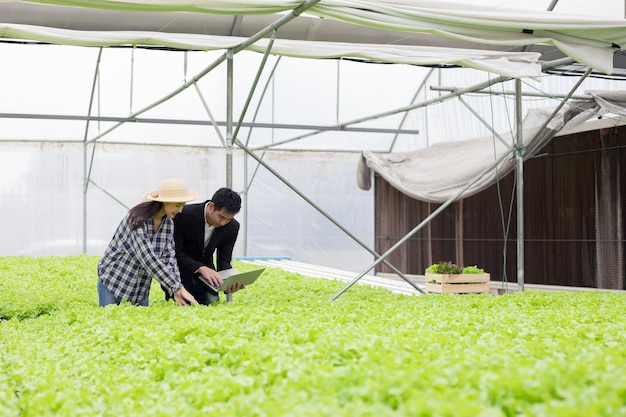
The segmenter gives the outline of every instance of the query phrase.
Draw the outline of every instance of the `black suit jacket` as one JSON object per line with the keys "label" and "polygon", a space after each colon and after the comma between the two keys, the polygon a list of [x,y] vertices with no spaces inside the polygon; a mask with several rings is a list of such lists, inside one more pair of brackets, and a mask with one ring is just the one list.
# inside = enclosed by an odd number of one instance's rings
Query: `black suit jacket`
{"label": "black suit jacket", "polygon": [[[198,268],[203,265],[217,271],[233,268],[231,264],[233,251],[240,227],[239,221],[233,219],[225,225],[214,229],[206,249],[203,248],[205,223],[204,210],[207,201],[201,203],[185,205],[182,212],[174,217],[174,235],[177,261],[182,279],[187,280],[191,279]],[[216,252],[217,269],[213,257]]]}

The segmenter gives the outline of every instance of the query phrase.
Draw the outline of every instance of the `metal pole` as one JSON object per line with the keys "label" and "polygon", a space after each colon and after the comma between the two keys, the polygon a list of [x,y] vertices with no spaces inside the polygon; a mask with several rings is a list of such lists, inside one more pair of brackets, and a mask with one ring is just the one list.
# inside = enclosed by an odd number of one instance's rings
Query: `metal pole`
{"label": "metal pole", "polygon": [[484,171],[469,182],[466,186],[440,206],[412,230],[383,254],[379,258],[357,277],[334,296],[332,297],[331,301],[333,301],[341,295],[372,269],[380,263],[385,261],[386,257],[394,251],[407,240],[420,230],[423,226],[427,224],[435,217],[457,199],[475,183],[497,166],[516,149],[515,148],[511,148],[501,156],[490,166]]}
{"label": "metal pole", "polygon": [[[461,195],[483,176],[497,166],[504,157],[508,156],[511,152],[515,151],[517,155],[523,149],[518,146],[511,149],[500,157],[486,170],[467,184],[461,191],[444,203],[410,232],[378,258],[374,263],[334,296],[331,300],[335,300],[337,298],[364,276],[373,268],[381,262],[391,253],[412,236],[450,204]],[[550,118],[554,117],[567,100],[574,92],[580,84],[590,73],[592,69],[588,69],[584,77],[582,77],[563,102],[555,110]],[[538,137],[540,132],[547,126],[549,119],[544,124],[533,139],[528,143],[532,143]],[[521,132],[521,121],[520,119],[517,130],[518,139],[520,138]],[[521,86],[521,81],[516,78],[516,87]],[[516,96],[519,98],[521,108],[521,94]],[[522,283],[523,281],[523,264],[522,265]],[[565,61],[554,61],[554,63],[559,62]],[[520,164],[519,157],[517,163]],[[517,117],[521,114],[520,110]],[[520,216],[518,214],[518,222]],[[452,96],[450,94],[446,96]],[[518,259],[519,262],[519,254]],[[523,254],[522,261],[523,262]]]}
{"label": "metal pole", "polygon": [[487,122],[476,110],[472,108],[468,102],[463,99],[463,97],[459,96],[458,99],[484,126],[492,132],[492,135],[496,137],[502,143],[507,146],[511,145],[510,141],[508,141],[499,134],[490,123]]}
{"label": "metal pole", "polygon": [[[488,80],[466,88],[461,88],[451,93],[439,96],[438,97],[388,111],[352,120],[335,125],[336,130],[347,130],[350,125],[356,124],[389,116],[428,106],[432,104],[439,103],[465,94],[470,93],[484,89],[492,85],[510,80],[511,77],[502,76]],[[322,129],[311,132],[281,141],[275,142],[269,145],[261,146],[251,150],[267,149],[322,133]],[[542,64],[542,69],[544,70],[563,65],[568,65],[575,61],[571,58],[567,57]]]}
{"label": "metal pole", "polygon": [[[131,120],[137,116],[153,108],[177,95],[194,84],[228,58],[228,54],[235,54],[245,49],[272,32],[296,18],[301,14],[321,1],[322,0],[307,0],[288,14],[276,21],[266,27],[240,44],[230,49],[219,57],[218,59],[184,84],[159,100],[147,106],[140,110],[133,113],[129,116]],[[125,122],[120,122],[101,134],[90,140],[89,143],[98,140],[107,134],[121,126]]]}
{"label": "metal pole", "polygon": [[[83,254],[87,254],[87,215],[88,211],[87,202],[87,195],[92,163],[87,163],[87,138],[90,122],[90,117],[92,112],[95,92],[99,76],[99,67],[103,49],[102,46],[99,51],[94,72],[88,112],[88,117],[85,124],[85,129],[83,139],[83,217],[83,233],[82,237],[83,241]],[[93,151],[95,153],[95,145]],[[93,160],[93,152],[92,154],[92,162]]]}
{"label": "metal pole", "polygon": [[[248,175],[248,154],[244,152],[243,165],[244,187],[244,196],[247,197],[243,199],[244,208],[241,222],[243,226],[242,241],[244,256],[248,256],[248,198],[249,192],[257,172],[260,165],[257,165],[250,179]],[[255,122],[268,89],[273,80],[276,69],[281,60],[281,56],[277,58],[260,95],[255,112],[252,118],[252,122]],[[253,129],[249,129],[245,144],[248,146],[252,133]],[[274,102],[272,100],[272,106],[274,106]]]}
{"label": "metal pole", "polygon": [[[548,98],[559,99],[567,96],[563,94],[546,93],[542,92],[522,92],[522,97],[533,97]],[[505,91],[482,90],[472,92],[472,94],[480,94],[498,96],[515,96],[518,92],[509,90]],[[449,92],[456,91],[460,88],[459,87],[437,86],[430,86],[430,90],[435,91],[445,91]],[[575,99],[590,100],[594,98],[590,95],[574,95],[569,98]]]}
{"label": "metal pole", "polygon": [[522,110],[521,80],[515,79],[516,99],[516,131],[517,143],[515,155],[516,159],[516,191],[517,213],[517,268],[518,290],[524,292],[524,211],[523,188],[523,160],[524,154],[523,133]]}
{"label": "metal pole", "polygon": [[[413,97],[410,103],[414,103],[417,99],[419,95],[423,90],[425,88],[426,84],[435,70],[435,68],[430,68],[427,75],[423,79]],[[389,148],[389,152],[392,152],[398,139],[399,135],[400,134],[396,133],[393,139]],[[402,128],[405,124],[408,117],[408,111],[403,116],[398,128]]]}
{"label": "metal pole", "polygon": [[266,64],[269,53],[270,52],[274,42],[276,34],[276,32],[274,32],[267,47],[260,65],[255,76],[255,78],[251,87],[245,103],[240,115],[237,125],[235,129],[234,137],[238,137],[239,130],[242,125],[249,106],[252,100],[253,94],[256,90],[261,75]]}
{"label": "metal pole", "polygon": [[[249,155],[298,195],[335,225],[347,235],[376,258],[380,258],[380,255],[370,248],[348,230],[340,224],[332,217],[305,195],[291,184],[283,177],[253,152],[237,139],[235,137],[235,143]],[[411,281],[400,271],[394,266],[382,258],[377,264],[384,261],[386,266],[390,268],[399,276],[420,293],[424,293],[424,291]],[[368,269],[363,275],[364,275],[370,270]]]}
{"label": "metal pole", "polygon": [[194,84],[197,93],[209,118],[220,141],[223,147],[226,147],[226,141],[223,136],[221,131],[219,128],[218,123],[215,119],[200,89],[197,84]]}
{"label": "metal pole", "polygon": [[[339,130],[346,130],[351,125],[394,115],[399,113],[406,112],[427,106],[431,104],[442,102],[460,95],[474,91],[483,89],[500,82],[508,81],[510,77],[501,76],[496,78],[483,82],[471,87],[458,90],[458,91],[421,102],[398,108],[388,111],[355,119],[335,125]],[[277,142],[275,142],[270,145],[261,146],[252,150],[266,149],[315,135],[324,132],[319,130]]]}
{"label": "metal pole", "polygon": [[[226,126],[226,121],[216,121],[212,116],[203,96],[199,94],[201,101],[211,120],[172,119],[162,118],[141,118],[102,116],[48,114],[22,113],[4,113],[0,112],[0,119],[31,119],[60,120],[102,122],[136,123],[165,124],[199,126]],[[408,134],[415,135],[421,132],[415,129],[378,128],[362,127],[343,127],[335,125],[324,126],[320,125],[298,124],[291,124],[268,122],[242,122],[240,126],[245,127],[264,129],[278,129],[303,130],[318,129],[322,131],[335,131],[365,133],[398,134]],[[0,142],[11,142],[15,140],[4,139],[0,139]],[[55,141],[49,140],[40,140],[40,142],[52,143]],[[223,146],[223,138],[221,134],[217,133],[222,144]],[[126,142],[129,144],[133,144],[137,142]],[[58,140],[55,142],[68,142]],[[145,143],[152,145],[157,145],[159,144]],[[88,143],[94,142],[93,138]],[[36,142],[34,139],[29,142]],[[108,141],[109,144],[115,141]]]}
{"label": "metal pole", "polygon": [[[538,130],[533,138],[524,147],[523,140],[521,106],[521,91],[516,96],[517,135],[516,164],[516,175],[517,185],[516,189],[517,207],[517,259],[518,286],[519,291],[524,291],[524,221],[523,217],[524,213],[523,208],[523,159],[527,148],[531,147],[540,136],[542,131],[546,129],[549,123],[558,113],[582,83],[591,73],[592,69],[588,68],[584,75],[580,78],[563,100],[555,109],[548,119],[543,123],[542,127]],[[521,81],[516,80],[516,90],[521,90]]]}
{"label": "metal pole", "polygon": [[[515,153],[516,157],[516,191],[517,213],[517,267],[518,289],[520,292],[524,292],[524,226],[523,171],[525,148],[523,142],[523,132],[522,97],[521,80],[516,78],[515,83],[516,123],[517,149]],[[552,12],[559,0],[552,0],[547,10]],[[529,48],[525,45],[524,50]]]}
{"label": "metal pole", "polygon": [[227,56],[227,89],[226,106],[226,144],[225,148],[226,152],[226,187],[231,188],[233,187],[232,182],[233,182],[232,175],[233,165],[232,161],[233,155],[233,82],[233,54],[232,50],[229,50]]}

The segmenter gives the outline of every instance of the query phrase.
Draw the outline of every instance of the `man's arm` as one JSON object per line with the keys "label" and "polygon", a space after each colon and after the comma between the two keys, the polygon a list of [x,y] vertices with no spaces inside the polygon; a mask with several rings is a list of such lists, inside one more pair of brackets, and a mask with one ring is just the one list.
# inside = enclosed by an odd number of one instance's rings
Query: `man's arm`
{"label": "man's arm", "polygon": [[232,256],[240,227],[240,224],[234,219],[224,227],[228,227],[222,241],[216,249],[217,252],[216,257],[217,270],[219,271],[232,268]]}
{"label": "man's arm", "polygon": [[[225,234],[222,240],[216,249],[217,251],[216,262],[218,271],[232,268],[232,255],[240,227],[240,225],[234,218],[226,227]],[[243,285],[235,284],[225,291],[226,297],[226,301],[228,302],[232,301],[232,294],[246,287]]]}

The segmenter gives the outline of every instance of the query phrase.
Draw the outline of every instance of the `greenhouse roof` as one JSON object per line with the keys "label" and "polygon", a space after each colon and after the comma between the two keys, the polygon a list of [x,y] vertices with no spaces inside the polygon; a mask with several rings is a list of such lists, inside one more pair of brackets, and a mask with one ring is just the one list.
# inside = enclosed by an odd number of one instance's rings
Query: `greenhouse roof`
{"label": "greenhouse roof", "polygon": [[[279,40],[272,48],[272,53],[323,58],[345,57],[384,62],[401,62],[421,65],[448,64],[480,68],[511,75],[528,76],[540,69],[531,65],[538,57],[544,63],[566,57],[606,74],[614,73],[614,66],[623,67],[621,61],[614,64],[614,53],[621,53],[626,43],[626,20],[562,12],[556,0],[549,5],[539,1],[531,1],[517,9],[502,6],[500,2],[485,0],[475,2],[423,1],[312,0],[222,1],[215,0],[183,1],[41,0],[25,1],[0,1],[0,38],[84,46],[144,46],[199,50],[222,49],[237,47],[264,50],[273,35]],[[563,1],[565,10],[571,2]]]}

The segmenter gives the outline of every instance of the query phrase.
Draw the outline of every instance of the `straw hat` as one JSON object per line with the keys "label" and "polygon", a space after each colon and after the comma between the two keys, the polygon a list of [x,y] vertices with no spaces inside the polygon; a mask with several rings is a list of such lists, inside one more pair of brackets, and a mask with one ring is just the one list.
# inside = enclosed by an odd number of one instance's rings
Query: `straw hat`
{"label": "straw hat", "polygon": [[175,202],[186,202],[194,200],[198,197],[198,193],[188,189],[186,182],[180,179],[167,179],[162,182],[159,189],[153,191],[145,197],[146,200],[151,201],[166,202],[170,203]]}

